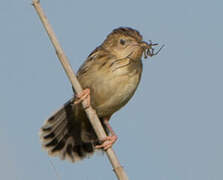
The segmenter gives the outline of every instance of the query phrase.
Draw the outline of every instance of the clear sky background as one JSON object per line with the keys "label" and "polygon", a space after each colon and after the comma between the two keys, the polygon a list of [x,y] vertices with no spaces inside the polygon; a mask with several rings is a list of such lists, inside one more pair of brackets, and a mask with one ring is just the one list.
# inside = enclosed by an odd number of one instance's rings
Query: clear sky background
{"label": "clear sky background", "polygon": [[[55,0],[42,0],[41,3],[75,71],[80,66],[91,51],[102,42],[108,33],[120,26],[128,26],[138,29],[144,37],[144,40],[152,40],[166,45],[159,55],[143,61],[144,69],[140,85],[135,95],[128,105],[113,116],[111,123],[119,138],[114,148],[130,179],[161,180],[223,180],[223,174],[223,71],[223,14],[222,10],[223,1],[219,0],[208,1],[204,0],[134,0],[111,0],[80,1],[68,0],[61,1]],[[47,153],[41,149],[38,132],[45,119],[57,109],[72,96],[71,86],[58,60],[46,34],[31,4],[31,0],[1,0],[0,11],[0,93],[0,180],[23,180],[56,179],[55,171],[51,167]],[[106,156],[96,155],[90,159],[74,164],[55,158],[51,158],[63,180],[67,179],[84,180],[114,180],[115,176]]]}

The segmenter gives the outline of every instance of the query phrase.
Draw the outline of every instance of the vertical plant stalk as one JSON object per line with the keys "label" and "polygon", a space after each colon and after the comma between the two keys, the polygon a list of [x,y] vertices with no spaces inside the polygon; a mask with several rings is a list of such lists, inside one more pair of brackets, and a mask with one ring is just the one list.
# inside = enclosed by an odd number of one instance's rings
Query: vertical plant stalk
{"label": "vertical plant stalk", "polygon": [[[57,56],[59,59],[71,83],[74,89],[77,94],[80,94],[83,90],[74,73],[69,63],[68,59],[63,51],[63,50],[59,43],[53,30],[46,17],[42,8],[41,8],[39,0],[33,0],[33,5],[51,41],[56,51]],[[91,106],[87,108],[87,102],[85,99],[82,103],[82,104],[85,109],[86,113],[93,128],[97,136],[100,140],[104,139],[106,136],[106,134],[97,115],[95,111]],[[118,179],[119,180],[128,180],[127,174],[125,172],[123,168],[120,164],[118,159],[115,153],[112,148],[109,148],[106,152],[106,153],[116,175]]]}

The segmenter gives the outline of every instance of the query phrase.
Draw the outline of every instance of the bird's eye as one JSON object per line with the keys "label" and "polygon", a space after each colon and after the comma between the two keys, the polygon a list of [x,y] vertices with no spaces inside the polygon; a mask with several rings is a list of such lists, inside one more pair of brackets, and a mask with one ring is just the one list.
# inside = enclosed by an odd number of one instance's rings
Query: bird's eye
{"label": "bird's eye", "polygon": [[124,39],[120,39],[120,43],[121,45],[125,45],[126,41]]}

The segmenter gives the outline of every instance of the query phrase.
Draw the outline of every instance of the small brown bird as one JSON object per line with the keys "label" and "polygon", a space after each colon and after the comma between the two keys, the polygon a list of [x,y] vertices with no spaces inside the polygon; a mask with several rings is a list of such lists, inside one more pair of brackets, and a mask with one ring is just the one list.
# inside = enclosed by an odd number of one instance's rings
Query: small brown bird
{"label": "small brown bird", "polygon": [[[139,32],[131,28],[126,28],[122,27],[113,30],[107,37],[101,45],[94,50],[80,68],[77,74],[78,79],[83,88],[85,89],[81,95],[76,96],[70,100],[47,120],[41,129],[40,136],[43,148],[47,150],[49,155],[58,156],[62,159],[70,160],[74,162],[89,156],[97,149],[102,149],[106,150],[111,147],[113,143],[118,139],[108,122],[111,116],[128,102],[135,92],[140,81],[142,70],[142,64],[141,59],[143,54],[151,56],[155,55],[152,46],[158,45],[142,41],[142,37]],[[100,143],[86,115],[84,110],[79,102],[85,98],[87,98],[92,107],[95,109],[107,134],[111,133],[104,141]]]}

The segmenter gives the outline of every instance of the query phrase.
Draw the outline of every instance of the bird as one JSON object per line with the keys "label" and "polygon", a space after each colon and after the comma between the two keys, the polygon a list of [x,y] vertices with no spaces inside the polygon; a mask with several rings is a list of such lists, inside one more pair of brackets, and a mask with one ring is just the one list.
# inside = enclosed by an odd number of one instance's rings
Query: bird
{"label": "bird", "polygon": [[[139,31],[129,27],[120,27],[113,30],[105,39],[102,44],[92,51],[77,72],[77,78],[84,90],[81,94],[76,94],[58,110],[47,119],[40,130],[40,138],[42,146],[48,153],[51,156],[56,156],[63,160],[67,160],[72,162],[76,162],[92,155],[97,151],[109,149],[117,140],[117,136],[109,123],[109,121],[112,115],[123,107],[131,98],[134,94],[139,84],[141,78],[143,66],[142,63],[142,56],[152,56],[158,53],[154,53],[153,48],[156,44],[145,42]],[[96,112],[100,120],[105,131],[108,136],[104,140],[100,141],[97,137],[85,113],[84,109],[80,103],[83,99],[87,99],[88,104],[91,105]]]}

